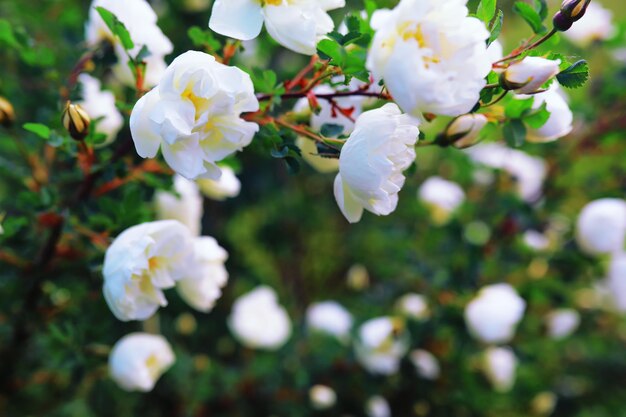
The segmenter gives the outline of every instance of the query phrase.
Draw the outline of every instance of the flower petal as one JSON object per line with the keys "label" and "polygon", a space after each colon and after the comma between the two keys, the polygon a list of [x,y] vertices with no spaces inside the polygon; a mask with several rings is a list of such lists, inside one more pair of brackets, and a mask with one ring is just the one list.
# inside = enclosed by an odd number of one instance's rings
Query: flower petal
{"label": "flower petal", "polygon": [[255,38],[260,34],[263,23],[262,7],[260,3],[254,0],[216,0],[213,7],[209,25],[210,29],[220,34],[242,40],[250,40]]}

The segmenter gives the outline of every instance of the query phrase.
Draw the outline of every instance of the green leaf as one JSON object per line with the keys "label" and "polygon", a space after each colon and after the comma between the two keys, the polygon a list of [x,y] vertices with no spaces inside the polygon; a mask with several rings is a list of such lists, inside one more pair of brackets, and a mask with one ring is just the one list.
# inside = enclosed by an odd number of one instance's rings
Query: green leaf
{"label": "green leaf", "polygon": [[556,78],[560,84],[566,88],[578,88],[585,84],[589,77],[589,70],[588,63],[584,60],[580,60],[558,74]]}
{"label": "green leaf", "polygon": [[504,137],[506,141],[510,146],[514,147],[518,147],[524,144],[526,137],[527,130],[524,124],[521,119],[513,119],[504,125],[503,131]]}
{"label": "green leaf", "polygon": [[343,48],[337,42],[330,39],[323,39],[318,43],[317,48],[319,54],[321,58],[325,59],[329,59],[333,61],[336,65],[340,66],[343,62]]}
{"label": "green leaf", "polygon": [[506,116],[511,119],[520,118],[528,112],[532,107],[534,100],[533,96],[527,99],[518,99],[514,98],[509,101],[506,106],[505,111]]}
{"label": "green leaf", "polygon": [[504,15],[502,10],[498,10],[495,19],[491,23],[489,27],[490,32],[490,36],[488,40],[488,45],[492,44],[499,36],[501,32],[503,24]]}
{"label": "green leaf", "polygon": [[131,38],[130,34],[125,26],[113,13],[102,7],[96,7],[97,11],[107,26],[115,36],[119,38],[125,50],[130,50],[134,48],[134,43]]}
{"label": "green leaf", "polygon": [[521,1],[517,1],[512,9],[525,20],[531,27],[533,31],[537,34],[544,34],[547,30],[543,24],[543,20],[541,17],[540,12],[530,5],[526,3]]}
{"label": "green leaf", "polygon": [[344,129],[345,128],[341,125],[328,123],[324,123],[326,124],[323,124],[320,130],[321,135],[325,137],[337,137],[343,133]]}
{"label": "green leaf", "polygon": [[497,0],[482,0],[479,4],[477,9],[476,16],[485,23],[489,23],[494,17],[496,13],[496,8]]}
{"label": "green leaf", "polygon": [[544,102],[540,108],[531,111],[526,114],[523,120],[529,126],[534,129],[538,129],[544,126],[548,120],[551,114],[547,109],[547,104]]}
{"label": "green leaf", "polygon": [[23,125],[24,129],[35,134],[41,138],[46,140],[50,138],[51,131],[49,127],[43,124],[37,123],[27,123]]}

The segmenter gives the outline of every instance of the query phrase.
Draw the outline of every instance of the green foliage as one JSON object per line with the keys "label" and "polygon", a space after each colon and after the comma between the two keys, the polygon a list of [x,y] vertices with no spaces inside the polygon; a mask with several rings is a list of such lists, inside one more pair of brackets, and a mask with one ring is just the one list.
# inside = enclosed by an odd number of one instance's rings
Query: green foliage
{"label": "green foliage", "polygon": [[111,31],[113,35],[119,38],[124,48],[128,51],[134,48],[134,43],[127,29],[123,23],[119,21],[115,15],[106,9],[102,7],[96,7],[97,11],[107,26]]}
{"label": "green foliage", "polygon": [[522,1],[517,1],[514,5],[513,10],[524,19],[536,34],[543,34],[547,32],[547,28],[542,24],[547,15],[547,6],[545,0],[533,0],[531,5]]}
{"label": "green foliage", "polygon": [[589,70],[588,63],[584,60],[579,60],[559,73],[557,76],[557,79],[561,85],[565,87],[570,89],[574,88],[578,88],[582,86],[586,83],[589,78]]}

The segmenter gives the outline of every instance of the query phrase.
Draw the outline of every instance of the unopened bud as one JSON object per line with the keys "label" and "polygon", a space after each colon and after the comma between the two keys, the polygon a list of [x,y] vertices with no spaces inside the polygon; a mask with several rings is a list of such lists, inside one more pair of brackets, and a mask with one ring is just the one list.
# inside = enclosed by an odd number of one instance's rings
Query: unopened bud
{"label": "unopened bud", "polygon": [[0,125],[8,128],[12,126],[15,120],[15,116],[14,109],[11,103],[2,97],[0,97]]}
{"label": "unopened bud", "polygon": [[500,76],[500,85],[506,90],[515,90],[519,94],[530,94],[538,91],[542,85],[558,74],[560,70],[559,66],[561,62],[560,60],[551,60],[539,57],[534,57],[530,56],[509,66]]}
{"label": "unopened bud", "polygon": [[459,116],[451,122],[446,129],[441,139],[442,143],[446,145],[452,145],[460,149],[467,148],[476,144],[481,131],[488,122],[486,115],[475,113]]}
{"label": "unopened bud", "polygon": [[76,104],[73,104],[68,100],[62,115],[62,122],[64,127],[69,133],[72,138],[78,141],[83,141],[89,132],[90,118],[83,108]]}
{"label": "unopened bud", "polygon": [[591,1],[592,0],[565,0],[562,4],[559,12],[556,13],[553,19],[554,28],[560,31],[567,31],[573,24],[575,22],[581,19],[584,15]]}

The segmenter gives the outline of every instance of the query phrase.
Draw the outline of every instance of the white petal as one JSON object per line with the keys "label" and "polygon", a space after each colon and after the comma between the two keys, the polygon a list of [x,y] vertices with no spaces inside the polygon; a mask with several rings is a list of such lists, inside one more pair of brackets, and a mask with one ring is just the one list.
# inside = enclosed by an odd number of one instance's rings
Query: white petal
{"label": "white petal", "polygon": [[255,38],[260,34],[263,22],[262,8],[260,2],[253,0],[216,0],[213,7],[209,25],[210,29],[222,35],[242,40],[250,40]]}
{"label": "white petal", "polygon": [[355,223],[360,221],[364,209],[354,197],[349,188],[343,182],[340,174],[338,174],[335,179],[334,186],[334,193],[338,206],[343,214],[350,223]]}

